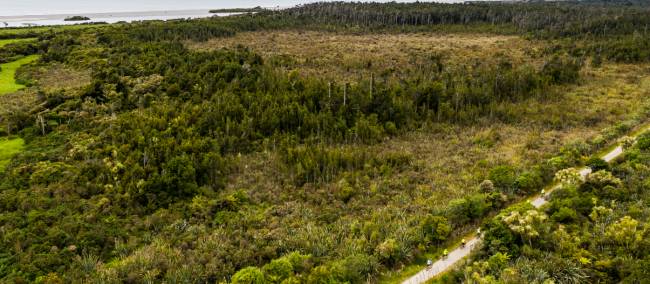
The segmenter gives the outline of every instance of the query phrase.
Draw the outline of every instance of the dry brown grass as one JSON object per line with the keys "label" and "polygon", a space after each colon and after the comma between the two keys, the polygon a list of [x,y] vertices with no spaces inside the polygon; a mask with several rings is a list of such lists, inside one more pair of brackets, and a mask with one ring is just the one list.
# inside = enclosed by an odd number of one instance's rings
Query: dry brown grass
{"label": "dry brown grass", "polygon": [[532,62],[530,56],[539,53],[539,49],[527,41],[516,36],[477,34],[446,34],[424,33],[400,34],[355,34],[308,31],[262,31],[239,33],[233,37],[214,39],[207,42],[186,42],[188,48],[196,50],[206,50],[224,48],[234,48],[240,45],[250,48],[260,54],[271,62],[277,62],[280,58],[284,58],[283,63],[290,62],[283,67],[299,71],[305,75],[314,75],[335,79],[357,79],[371,72],[378,74],[385,73],[398,73],[410,69],[416,69],[431,64],[429,58],[433,55],[443,55],[447,62],[469,62],[473,60],[488,60],[506,55],[518,62]]}
{"label": "dry brown grass", "polygon": [[91,76],[90,71],[74,69],[61,64],[52,64],[54,65],[40,66],[31,68],[27,70],[28,76],[32,78],[39,87],[47,91],[51,91],[61,89],[70,89],[79,88],[90,84],[91,80]]}

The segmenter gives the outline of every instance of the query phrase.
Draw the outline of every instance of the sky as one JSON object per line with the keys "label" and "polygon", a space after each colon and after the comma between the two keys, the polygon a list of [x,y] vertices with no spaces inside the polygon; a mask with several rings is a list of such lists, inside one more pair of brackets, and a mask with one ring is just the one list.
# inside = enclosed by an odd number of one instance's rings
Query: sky
{"label": "sky", "polygon": [[[224,8],[247,7],[263,6],[264,7],[273,7],[277,6],[286,7],[309,2],[315,2],[312,0],[0,0],[0,16],[37,15],[98,13],[107,12],[125,12],[182,10]],[[379,2],[388,2],[386,1],[376,1]]]}

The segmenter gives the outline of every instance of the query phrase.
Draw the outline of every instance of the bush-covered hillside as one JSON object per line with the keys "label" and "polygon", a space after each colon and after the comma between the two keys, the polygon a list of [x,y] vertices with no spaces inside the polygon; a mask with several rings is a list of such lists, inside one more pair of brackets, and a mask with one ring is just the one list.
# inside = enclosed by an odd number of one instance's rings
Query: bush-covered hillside
{"label": "bush-covered hillside", "polygon": [[[0,179],[0,282],[13,283],[124,283],[352,283],[377,282],[399,276],[400,270],[453,242],[481,220],[551,181],[556,170],[586,162],[584,158],[646,120],[650,82],[647,51],[649,10],[643,2],[610,2],[431,4],[316,3],[283,10],[219,18],[46,28],[0,30],[0,38],[31,38],[0,46],[0,62],[12,63],[39,55],[38,62],[22,65],[10,79],[28,88],[0,95],[0,141],[25,141],[2,156]],[[546,213],[554,221],[566,223],[566,234],[573,234],[585,218],[568,203]],[[538,248],[532,239],[505,247],[513,258]],[[313,45],[281,42],[277,37],[308,34],[321,41]],[[374,57],[346,50],[345,44],[331,44],[337,39],[344,43],[360,39]],[[431,37],[464,44],[428,49]],[[252,34],[265,34],[272,45],[239,39]],[[406,39],[393,50],[381,50],[395,38]],[[582,186],[566,191],[567,199],[582,190]],[[332,54],[316,50],[314,46],[326,46]],[[595,256],[584,254],[584,258],[596,264]],[[644,223],[639,214],[630,217]]]}

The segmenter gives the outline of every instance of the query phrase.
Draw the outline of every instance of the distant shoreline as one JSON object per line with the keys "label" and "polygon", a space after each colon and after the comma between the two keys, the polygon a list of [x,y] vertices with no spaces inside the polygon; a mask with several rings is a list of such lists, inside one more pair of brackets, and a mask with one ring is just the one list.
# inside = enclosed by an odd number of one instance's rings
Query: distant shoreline
{"label": "distant shoreline", "polygon": [[[150,21],[160,20],[165,21],[179,19],[192,19],[229,16],[262,11],[271,11],[285,9],[291,7],[259,7],[245,8],[217,9],[196,9],[174,10],[161,10],[122,12],[67,13],[34,15],[22,15],[0,16],[0,29],[7,28],[36,27],[100,23],[111,24],[121,22]],[[65,18],[80,17],[89,18],[89,20],[84,20],[66,21]]]}
{"label": "distant shoreline", "polygon": [[97,12],[85,13],[81,12],[48,14],[36,14],[14,15],[0,15],[0,22],[4,20],[10,20],[30,18],[33,19],[55,19],[74,16],[98,17],[113,16],[145,16],[168,15],[178,14],[179,15],[191,13],[205,13],[207,14],[214,10],[217,14],[226,13],[230,13],[246,11],[255,11],[274,10],[290,8],[290,6],[268,7],[261,7],[244,8],[229,8],[217,9],[213,8],[199,9],[164,10],[151,10],[139,11],[117,12]]}
{"label": "distant shoreline", "polygon": [[253,13],[266,11],[271,9],[269,9],[258,6],[257,7],[251,8],[239,8],[213,9],[209,10],[209,12],[214,14],[219,13]]}
{"label": "distant shoreline", "polygon": [[83,13],[48,14],[32,15],[34,14],[22,15],[0,16],[0,21],[7,20],[19,20],[34,19],[39,20],[63,19],[67,17],[77,16],[96,17],[107,17],[130,16],[146,16],[181,15],[199,13],[209,14],[210,9],[193,9],[191,10],[167,10],[145,11],[121,12],[105,12]]}
{"label": "distant shoreline", "polygon": [[[141,21],[187,19],[207,18],[215,16],[228,16],[238,14],[236,13],[210,13],[210,9],[201,9],[199,10],[181,10],[159,11],[121,12],[82,13],[68,14],[32,15],[10,16],[0,16],[0,29],[5,28],[33,27],[36,26],[53,26],[66,25],[85,24],[98,22],[110,24],[120,22],[128,22]],[[82,16],[90,20],[67,21],[65,19],[76,16]]]}

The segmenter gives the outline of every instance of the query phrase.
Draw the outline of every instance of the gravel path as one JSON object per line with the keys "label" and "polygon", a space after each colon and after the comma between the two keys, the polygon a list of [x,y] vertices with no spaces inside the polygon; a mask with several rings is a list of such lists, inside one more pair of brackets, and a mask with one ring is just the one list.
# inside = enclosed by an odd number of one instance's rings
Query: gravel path
{"label": "gravel path", "polygon": [[[470,254],[473,249],[481,242],[481,235],[468,240],[466,246],[453,249],[449,254],[447,258],[444,258],[437,261],[430,266],[422,270],[402,283],[405,284],[415,284],[424,283],[450,269],[461,260]],[[623,153],[623,148],[619,146],[614,149],[601,158],[608,163]],[[547,203],[545,196],[538,196],[529,201],[536,209]],[[592,171],[590,168],[586,167],[581,169],[579,173],[584,180]],[[549,193],[559,187],[559,186],[549,189]]]}

